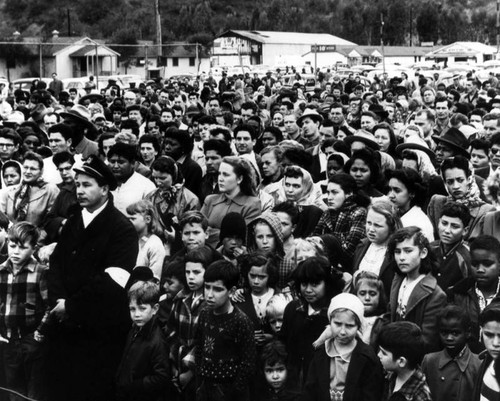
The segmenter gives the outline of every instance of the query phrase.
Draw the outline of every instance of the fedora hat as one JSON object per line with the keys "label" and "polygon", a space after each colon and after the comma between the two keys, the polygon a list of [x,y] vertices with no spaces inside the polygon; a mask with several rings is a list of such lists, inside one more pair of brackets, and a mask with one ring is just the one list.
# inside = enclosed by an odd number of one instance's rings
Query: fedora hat
{"label": "fedora hat", "polygon": [[323,117],[319,114],[317,110],[313,109],[306,108],[306,109],[302,115],[302,116],[298,118],[296,124],[300,127],[302,127],[303,122],[305,118],[310,118],[314,121],[320,122],[320,124],[323,120]]}
{"label": "fedora hat", "polygon": [[368,110],[372,112],[378,116],[381,120],[384,120],[388,118],[389,114],[384,108],[382,105],[377,104],[374,104],[370,105]]}
{"label": "fedora hat", "polygon": [[407,149],[416,150],[421,151],[425,153],[430,157],[431,161],[434,161],[435,157],[435,153],[430,149],[424,139],[420,137],[415,135],[410,135],[404,143],[397,145],[395,150],[398,155],[402,155],[403,151]]}
{"label": "fedora hat", "polygon": [[93,124],[91,122],[91,113],[84,105],[78,104],[72,107],[69,111],[65,112],[61,112],[60,114],[64,119],[69,118],[79,122],[89,127],[93,127]]}
{"label": "fedora hat", "polygon": [[433,135],[432,138],[436,144],[441,143],[453,150],[457,152],[457,155],[461,155],[469,159],[470,159],[470,155],[467,150],[469,146],[468,141],[466,137],[459,129],[454,128],[450,128],[441,136],[437,135]]}
{"label": "fedora hat", "polygon": [[350,135],[346,137],[343,141],[349,145],[350,145],[354,142],[361,142],[366,144],[370,149],[375,150],[379,150],[379,146],[375,139],[374,135],[367,131],[363,129],[358,129],[354,135]]}
{"label": "fedora hat", "polygon": [[74,171],[79,174],[83,174],[94,178],[100,182],[105,184],[109,186],[110,191],[116,190],[117,186],[117,181],[110,168],[98,157],[92,154],[82,166],[78,168],[74,168]]}

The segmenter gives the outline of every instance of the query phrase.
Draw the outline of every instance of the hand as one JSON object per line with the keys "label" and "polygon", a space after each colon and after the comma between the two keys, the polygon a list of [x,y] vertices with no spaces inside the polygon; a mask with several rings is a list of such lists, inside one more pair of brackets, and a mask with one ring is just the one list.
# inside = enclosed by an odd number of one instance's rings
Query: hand
{"label": "hand", "polygon": [[9,343],[9,340],[6,338],[0,335],[0,342]]}
{"label": "hand", "polygon": [[181,390],[183,390],[193,378],[193,373],[192,371],[188,371],[179,375],[178,380]]}
{"label": "hand", "polygon": [[54,250],[57,244],[56,242],[53,243],[48,245],[41,248],[38,252],[38,256],[40,260],[42,263],[46,263],[49,261],[50,257]]}
{"label": "hand", "polygon": [[312,343],[314,344],[312,344],[314,349],[318,349],[323,343],[321,341],[317,340]]}
{"label": "hand", "polygon": [[244,294],[244,289],[240,289],[242,288],[238,289],[231,295],[231,299],[233,302],[240,303],[245,301]]}
{"label": "hand", "polygon": [[237,247],[233,249],[233,254],[235,258],[236,258],[244,254],[246,254],[246,248],[244,247]]}
{"label": "hand", "polygon": [[40,342],[40,343],[44,341],[45,337],[45,336],[39,333],[37,329],[34,333],[34,337],[35,341]]}
{"label": "hand", "polygon": [[255,341],[257,345],[261,345],[268,341],[272,339],[273,336],[270,334],[265,333],[261,330],[257,330],[256,332],[255,330]]}
{"label": "hand", "polygon": [[57,302],[56,306],[52,309],[50,313],[51,315],[55,315],[56,317],[59,321],[63,321],[66,317],[65,300],[63,299],[58,299]]}

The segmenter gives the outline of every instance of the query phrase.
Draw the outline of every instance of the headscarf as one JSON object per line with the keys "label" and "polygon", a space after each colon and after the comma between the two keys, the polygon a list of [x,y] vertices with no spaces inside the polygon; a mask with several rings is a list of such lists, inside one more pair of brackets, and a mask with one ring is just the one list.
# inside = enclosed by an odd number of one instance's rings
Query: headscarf
{"label": "headscarf", "polygon": [[[302,184],[303,182],[303,190],[298,199],[294,202],[298,207],[305,206],[314,205],[324,210],[328,209],[322,199],[322,192],[320,188],[314,185],[311,174],[306,170],[300,167],[296,167],[300,169],[303,175]],[[284,189],[285,176],[282,180]],[[286,196],[284,196],[284,200],[286,200]]]}
{"label": "headscarf", "polygon": [[[467,180],[467,191],[465,195],[462,199],[456,199],[451,196],[451,194],[448,195],[448,201],[456,202],[465,205],[468,209],[473,208],[481,206],[484,202],[480,199],[480,190],[476,182],[475,178],[474,169],[472,164],[469,159],[468,164],[470,174]],[[448,192],[448,188],[446,187],[446,188]]]}

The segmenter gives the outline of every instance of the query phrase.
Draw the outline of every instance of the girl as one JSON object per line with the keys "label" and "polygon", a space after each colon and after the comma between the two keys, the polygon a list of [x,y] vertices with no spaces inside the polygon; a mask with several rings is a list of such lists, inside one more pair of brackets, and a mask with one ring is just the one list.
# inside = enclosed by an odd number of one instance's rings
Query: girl
{"label": "girl", "polygon": [[244,278],[245,286],[247,290],[244,295],[244,302],[237,304],[238,308],[246,314],[254,324],[255,334],[255,341],[258,346],[262,346],[266,342],[272,339],[272,331],[266,318],[266,306],[275,293],[275,289],[278,279],[278,273],[276,267],[271,260],[262,254],[254,253],[255,254],[245,255],[239,258],[241,272]]}
{"label": "girl", "polygon": [[351,158],[344,167],[344,171],[355,179],[358,190],[368,197],[380,197],[384,195],[379,190],[375,188],[380,178],[380,164],[376,161],[377,155],[366,147],[365,149],[361,149],[354,152]]}
{"label": "girl", "polygon": [[365,226],[367,238],[363,239],[356,248],[354,255],[353,263],[354,277],[364,271],[370,272],[381,279],[384,284],[387,298],[388,297],[395,271],[391,256],[388,250],[388,245],[390,237],[394,232],[402,226],[397,210],[393,203],[385,199],[375,200],[369,207]]}
{"label": "girl", "polygon": [[[361,338],[366,344],[375,345],[378,332],[383,323],[382,315],[386,312],[387,303],[383,283],[375,274],[365,271],[361,271],[356,277],[354,281],[354,289],[353,293],[360,299],[364,307],[364,322],[361,331]],[[328,326],[319,339],[314,342],[313,346],[317,348],[333,336],[333,334],[330,326]]]}
{"label": "girl", "polygon": [[293,265],[290,260],[285,258],[285,254],[283,246],[283,232],[280,220],[275,213],[268,212],[255,219],[249,224],[247,237],[248,241],[248,248],[249,252],[262,252],[270,255],[278,267],[278,281],[277,286],[282,289],[287,285]]}
{"label": "girl", "polygon": [[404,168],[388,172],[387,176],[389,180],[388,184],[389,190],[387,195],[389,199],[398,209],[403,227],[416,226],[420,228],[426,236],[430,242],[434,241],[434,229],[430,220],[421,208],[425,204],[427,189],[418,173],[412,169]]}
{"label": "girl", "polygon": [[342,293],[333,298],[328,309],[328,315],[332,337],[325,344],[324,352],[316,352],[312,361],[304,390],[304,400],[338,400],[347,401],[362,400],[366,401],[373,400],[381,400],[384,384],[382,367],[373,349],[357,337],[358,332],[363,327],[364,313],[364,307],[362,303],[354,294]]}
{"label": "girl", "polygon": [[389,243],[389,251],[393,256],[399,270],[393,279],[390,295],[390,316],[392,322],[402,320],[410,321],[421,327],[424,340],[427,347],[426,352],[431,352],[439,350],[439,334],[437,329],[436,320],[437,313],[446,303],[446,295],[438,285],[436,279],[433,275],[434,264],[433,266],[434,257],[430,249],[429,241],[420,228],[413,226],[400,229],[393,234]]}
{"label": "girl", "polygon": [[326,258],[312,257],[300,263],[292,275],[294,282],[295,293],[298,294],[298,299],[292,301],[286,306],[283,318],[283,324],[281,328],[280,336],[286,345],[291,365],[297,380],[302,384],[307,376],[307,371],[314,353],[313,342],[321,334],[328,323],[327,310],[330,299],[341,292],[343,285],[343,280],[333,277],[330,271],[330,263]]}
{"label": "girl", "polygon": [[148,266],[153,272],[155,278],[160,279],[164,260],[166,255],[164,244],[160,238],[163,234],[156,209],[150,201],[142,200],[132,204],[127,207],[126,211],[139,237],[139,252],[137,257],[136,266]]}
{"label": "girl", "polygon": [[346,256],[352,258],[355,249],[360,240],[365,236],[365,231],[364,226],[366,218],[366,207],[370,203],[367,197],[358,193],[359,188],[354,178],[346,174],[342,173],[330,178],[327,188],[328,198],[328,206],[329,210],[325,211],[319,221],[314,231],[314,235],[333,234],[341,242],[343,250]]}

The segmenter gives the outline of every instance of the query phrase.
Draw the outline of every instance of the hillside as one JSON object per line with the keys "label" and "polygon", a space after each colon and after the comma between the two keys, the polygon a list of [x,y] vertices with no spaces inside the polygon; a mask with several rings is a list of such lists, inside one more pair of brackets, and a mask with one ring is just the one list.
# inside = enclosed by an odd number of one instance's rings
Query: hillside
{"label": "hillside", "polygon": [[[180,40],[195,41],[207,44],[218,34],[228,29],[248,29],[330,33],[361,44],[380,44],[381,14],[384,21],[384,42],[389,45],[406,45],[427,41],[450,43],[457,40],[470,40],[495,43],[495,14],[496,6],[494,0],[423,0],[415,2],[410,0],[255,0],[251,1],[231,0],[159,0],[164,41]],[[27,36],[36,35],[48,36],[54,28],[66,36],[69,28],[71,35],[88,35],[92,37],[103,37],[113,42],[131,43],[139,39],[155,39],[154,0],[88,0],[77,2],[66,0],[0,0],[0,36],[7,38],[16,30]]]}

